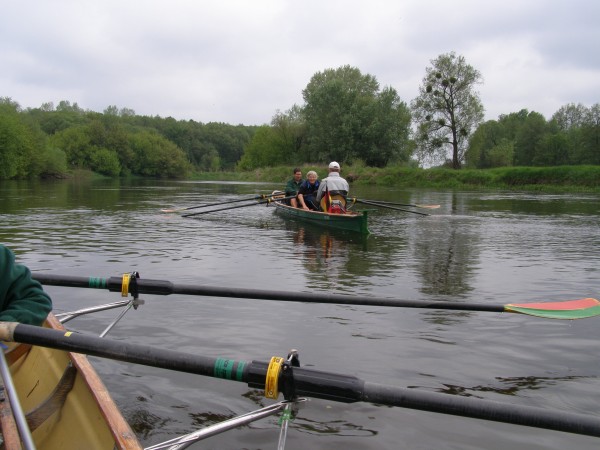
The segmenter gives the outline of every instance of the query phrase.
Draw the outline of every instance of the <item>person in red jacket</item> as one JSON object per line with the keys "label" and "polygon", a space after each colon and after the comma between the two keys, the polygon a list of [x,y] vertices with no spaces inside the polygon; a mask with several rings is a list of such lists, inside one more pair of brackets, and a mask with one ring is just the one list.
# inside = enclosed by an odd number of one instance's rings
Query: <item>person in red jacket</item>
{"label": "person in red jacket", "polygon": [[25,266],[16,263],[13,253],[6,247],[0,244],[0,321],[16,322],[33,325],[41,325],[52,308],[52,302],[50,298],[44,291],[40,283],[32,278],[30,270]]}

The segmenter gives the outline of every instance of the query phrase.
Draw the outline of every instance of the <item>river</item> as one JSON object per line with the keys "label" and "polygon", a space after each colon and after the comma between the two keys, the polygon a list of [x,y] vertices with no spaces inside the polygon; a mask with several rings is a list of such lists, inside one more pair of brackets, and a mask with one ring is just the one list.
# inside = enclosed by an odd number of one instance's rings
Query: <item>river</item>
{"label": "river", "polygon": [[[353,196],[411,204],[441,204],[427,216],[370,207],[370,235],[365,238],[349,233],[334,233],[284,220],[270,207],[259,205],[187,218],[161,212],[161,208],[184,207],[256,196],[283,187],[279,184],[137,180],[70,180],[47,182],[0,182],[0,238],[32,271],[58,275],[109,277],[136,270],[142,278],[169,280],[174,283],[416,299],[504,304],[518,302],[555,301],[598,296],[600,257],[600,195],[588,194],[551,195],[521,192],[421,190],[351,186]],[[298,348],[301,366],[349,374],[376,383],[597,416],[600,364],[598,356],[599,318],[571,321],[549,320],[515,314],[333,305],[203,297],[141,295],[146,303],[129,312],[109,334],[110,338],[213,357],[265,361]],[[314,399],[303,405],[288,432],[286,448],[405,449],[597,449],[600,441],[591,437],[365,403],[343,404]],[[147,446],[271,403],[245,384],[94,358],[90,358],[143,444]],[[275,416],[200,442],[191,448],[276,449],[279,433]],[[57,313],[119,300],[119,295],[108,291],[48,286]],[[112,310],[70,321],[68,327],[82,332],[100,334],[119,312]]]}

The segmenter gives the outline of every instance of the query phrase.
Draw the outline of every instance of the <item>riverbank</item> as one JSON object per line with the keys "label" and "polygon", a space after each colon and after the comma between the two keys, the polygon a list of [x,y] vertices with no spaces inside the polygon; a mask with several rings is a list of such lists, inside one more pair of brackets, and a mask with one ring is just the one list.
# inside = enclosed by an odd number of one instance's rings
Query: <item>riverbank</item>
{"label": "riverbank", "polygon": [[[510,167],[490,169],[465,169],[457,170],[440,168],[424,169],[393,166],[382,168],[358,166],[342,167],[342,175],[354,185],[376,185],[390,187],[402,187],[448,189],[496,189],[523,190],[545,192],[600,192],[600,166],[517,167]],[[267,167],[248,172],[207,172],[194,174],[194,179],[207,181],[214,180],[235,181],[286,182],[291,176],[292,167]],[[320,179],[327,176],[327,168],[313,165],[303,165],[302,169],[305,174],[308,170],[316,170]]]}

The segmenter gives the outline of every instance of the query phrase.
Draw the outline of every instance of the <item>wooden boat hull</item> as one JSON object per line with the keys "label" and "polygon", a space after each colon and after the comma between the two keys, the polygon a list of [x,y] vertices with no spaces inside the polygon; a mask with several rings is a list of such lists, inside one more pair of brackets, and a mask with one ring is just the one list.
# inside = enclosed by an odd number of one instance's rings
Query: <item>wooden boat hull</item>
{"label": "wooden boat hull", "polygon": [[276,208],[276,212],[282,216],[296,220],[314,224],[328,228],[356,232],[364,235],[369,234],[368,225],[368,215],[367,211],[357,212],[350,212],[343,214],[332,214],[324,212],[314,211],[307,211],[303,209],[292,207],[279,202],[273,202]]}
{"label": "wooden boat hull", "polygon": [[[85,355],[23,344],[19,344],[9,350],[6,355],[15,387],[23,410],[26,415],[36,448],[51,450],[90,449],[143,449],[130,427],[122,416],[103,383]],[[6,449],[21,448],[8,401],[0,402],[0,419]],[[51,313],[44,326],[55,329],[64,329],[58,320]]]}

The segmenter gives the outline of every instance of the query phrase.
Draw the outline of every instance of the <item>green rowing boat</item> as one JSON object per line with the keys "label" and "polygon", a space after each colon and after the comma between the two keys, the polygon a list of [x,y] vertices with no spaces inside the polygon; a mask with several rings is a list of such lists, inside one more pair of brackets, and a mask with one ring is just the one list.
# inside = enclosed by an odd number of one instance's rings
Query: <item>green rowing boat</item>
{"label": "green rowing boat", "polygon": [[307,211],[303,209],[292,207],[278,201],[273,203],[276,208],[276,212],[282,216],[296,220],[316,224],[324,227],[355,232],[360,233],[365,235],[369,234],[367,219],[368,215],[367,211],[356,212],[336,213],[337,214],[315,211]]}

